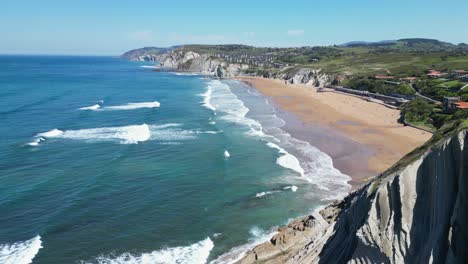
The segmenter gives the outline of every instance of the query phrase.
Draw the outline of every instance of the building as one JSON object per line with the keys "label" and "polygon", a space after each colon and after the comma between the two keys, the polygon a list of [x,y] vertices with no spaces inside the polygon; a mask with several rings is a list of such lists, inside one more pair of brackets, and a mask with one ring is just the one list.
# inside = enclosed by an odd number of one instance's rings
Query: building
{"label": "building", "polygon": [[404,82],[408,82],[412,83],[416,81],[418,78],[416,77],[403,77],[405,78],[400,78],[400,81]]}
{"label": "building", "polygon": [[453,70],[451,75],[454,77],[460,77],[466,75],[468,75],[468,71],[462,70]]}
{"label": "building", "polygon": [[466,75],[458,77],[459,80],[464,82],[468,82],[468,74],[466,74]]}
{"label": "building", "polygon": [[439,71],[433,70],[429,70],[429,73],[425,75],[431,78],[438,78],[444,76],[442,75],[446,75],[445,74]]}
{"label": "building", "polygon": [[458,109],[456,104],[460,102],[460,97],[444,97],[443,100],[443,112],[446,113],[452,113],[454,112]]}
{"label": "building", "polygon": [[462,110],[467,111],[468,109],[468,102],[457,102],[459,103],[455,103],[456,107],[458,110]]}

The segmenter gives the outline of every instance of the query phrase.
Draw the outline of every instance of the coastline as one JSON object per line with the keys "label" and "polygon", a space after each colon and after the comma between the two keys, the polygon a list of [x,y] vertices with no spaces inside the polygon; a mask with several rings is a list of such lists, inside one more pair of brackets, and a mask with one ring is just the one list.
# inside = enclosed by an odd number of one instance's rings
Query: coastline
{"label": "coastline", "polygon": [[283,118],[288,121],[285,129],[295,137],[308,142],[327,154],[333,159],[335,167],[352,178],[349,183],[354,191],[370,178],[384,171],[409,152],[429,139],[433,134],[410,127],[405,126],[397,122],[401,111],[388,108],[382,105],[339,93],[328,92],[318,93],[311,86],[286,84],[280,80],[268,79],[257,77],[237,77],[236,79],[244,82],[256,89],[275,103],[283,114]]}

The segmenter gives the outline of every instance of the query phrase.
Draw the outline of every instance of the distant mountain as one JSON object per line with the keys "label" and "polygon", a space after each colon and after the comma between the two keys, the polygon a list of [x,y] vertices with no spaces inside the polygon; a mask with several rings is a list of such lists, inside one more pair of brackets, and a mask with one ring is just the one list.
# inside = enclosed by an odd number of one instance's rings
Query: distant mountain
{"label": "distant mountain", "polygon": [[431,53],[438,52],[461,52],[466,53],[467,45],[462,43],[457,45],[450,43],[441,41],[436,39],[416,38],[404,38],[406,39],[392,40],[386,40],[377,42],[355,41],[348,42],[343,44],[339,45],[339,47],[344,47],[348,48],[355,47],[364,47],[379,52],[404,52],[402,53],[415,52]]}
{"label": "distant mountain", "polygon": [[338,46],[343,47],[347,47],[366,46],[382,46],[392,44],[396,42],[396,40],[384,40],[382,41],[375,42],[357,41],[352,41],[338,45]]}

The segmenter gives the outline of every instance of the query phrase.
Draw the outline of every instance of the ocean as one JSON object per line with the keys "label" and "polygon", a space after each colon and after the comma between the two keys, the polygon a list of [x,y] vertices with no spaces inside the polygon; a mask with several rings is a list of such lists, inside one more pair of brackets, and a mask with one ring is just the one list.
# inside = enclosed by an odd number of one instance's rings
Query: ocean
{"label": "ocean", "polygon": [[272,102],[244,83],[233,80],[219,80],[197,75],[185,75],[166,72],[154,72],[151,64],[110,57],[34,56],[0,56],[0,183],[0,263],[229,263],[239,258],[246,248],[269,239],[279,226],[319,208],[349,192],[348,177],[334,168],[331,158],[307,142],[293,138],[284,125],[289,121]]}

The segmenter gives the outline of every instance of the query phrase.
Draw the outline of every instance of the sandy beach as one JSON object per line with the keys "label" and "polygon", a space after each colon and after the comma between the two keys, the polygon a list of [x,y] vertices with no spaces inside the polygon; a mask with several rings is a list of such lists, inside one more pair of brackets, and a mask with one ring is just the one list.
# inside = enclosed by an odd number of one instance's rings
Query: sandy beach
{"label": "sandy beach", "polygon": [[289,131],[295,136],[308,141],[315,146],[332,157],[335,167],[354,179],[349,183],[355,188],[361,186],[367,179],[384,171],[409,152],[429,139],[433,134],[413,128],[404,126],[397,122],[401,111],[355,97],[333,92],[317,92],[315,88],[308,86],[286,84],[282,81],[255,77],[243,77],[239,79],[254,87],[264,95],[271,98],[284,113],[289,122]]}

